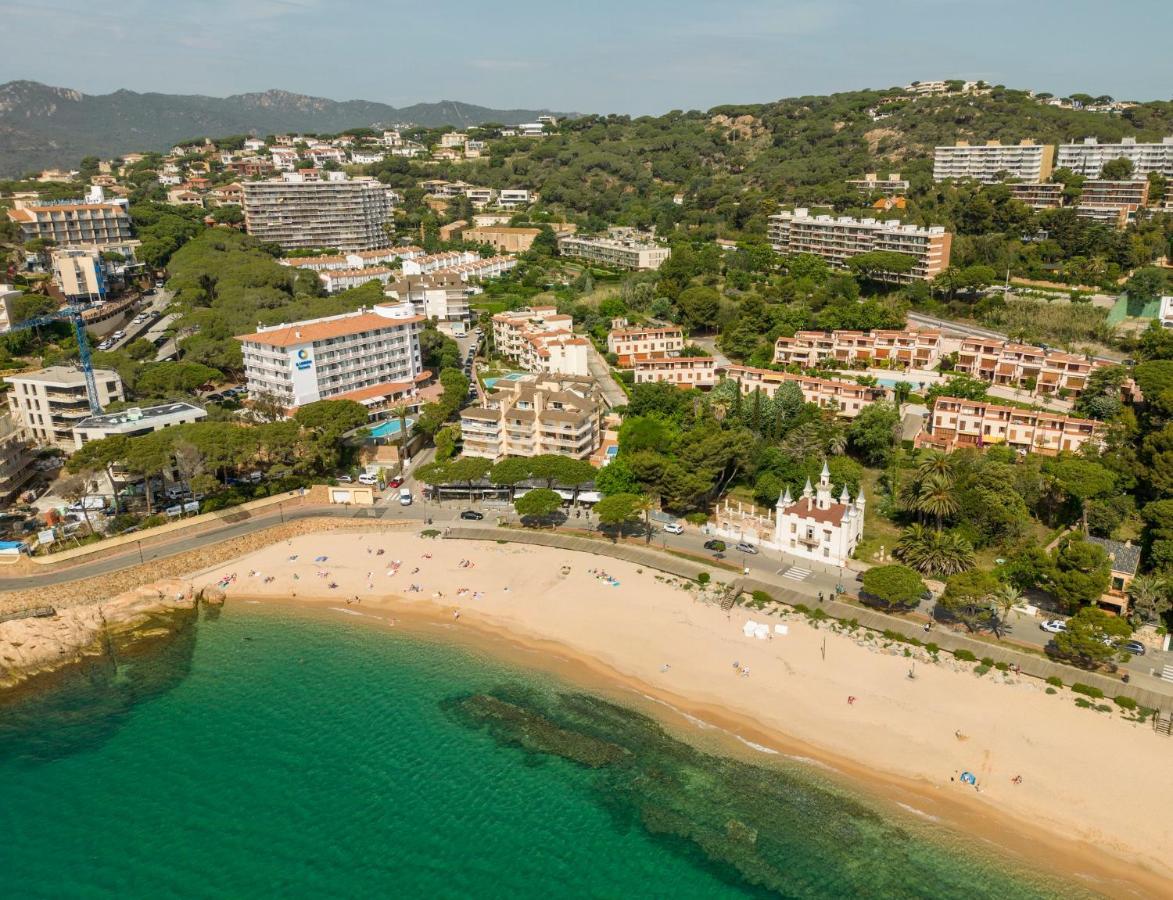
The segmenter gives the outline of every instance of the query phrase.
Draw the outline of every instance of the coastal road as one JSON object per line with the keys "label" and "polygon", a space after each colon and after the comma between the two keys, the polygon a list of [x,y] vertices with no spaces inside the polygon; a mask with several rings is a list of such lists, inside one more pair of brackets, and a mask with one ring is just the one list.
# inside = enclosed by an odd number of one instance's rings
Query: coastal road
{"label": "coastal road", "polygon": [[[412,487],[417,501],[406,507],[399,505],[396,490],[387,490],[374,507],[322,505],[267,508],[262,514],[231,522],[231,509],[223,527],[192,535],[182,535],[154,544],[131,544],[86,563],[42,574],[19,577],[0,577],[0,591],[50,586],[114,572],[124,568],[194,550],[291,521],[316,517],[349,518],[361,521],[410,521],[472,528],[497,526],[499,518],[505,524],[517,524],[517,516],[509,504],[484,504],[459,500],[429,501],[410,477],[406,483]],[[754,579],[805,595],[814,606],[820,594],[832,599],[837,585],[842,584],[851,599],[859,590],[855,570],[788,556],[775,550],[753,554],[737,551],[735,542],[726,540],[727,550],[719,558],[702,546],[711,536],[692,526],[686,526],[683,535],[672,535],[657,529],[645,546],[652,550],[685,553],[698,560],[711,559],[717,572],[720,563],[732,567],[724,572],[740,572]],[[1140,685],[1163,691],[1167,686],[1152,676],[1165,665],[1173,665],[1173,652],[1157,652],[1134,658],[1123,665]],[[1005,644],[1041,651],[1051,637],[1033,617],[1016,614]],[[565,523],[571,529],[597,532],[598,522],[588,510],[577,518],[572,514]],[[461,520],[460,512],[474,508],[484,513],[484,520]],[[931,601],[918,611],[927,618],[931,616]]]}

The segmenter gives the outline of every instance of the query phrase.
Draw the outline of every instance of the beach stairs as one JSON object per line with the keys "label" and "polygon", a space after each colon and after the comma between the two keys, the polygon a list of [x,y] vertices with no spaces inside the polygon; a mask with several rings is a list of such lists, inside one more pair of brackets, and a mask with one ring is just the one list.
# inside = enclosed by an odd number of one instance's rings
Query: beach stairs
{"label": "beach stairs", "polygon": [[743,592],[743,583],[740,578],[726,587],[720,602],[720,608],[724,611],[729,611],[735,604],[738,598]]}
{"label": "beach stairs", "polygon": [[1165,714],[1159,712],[1153,716],[1152,722],[1154,731],[1169,736],[1173,736],[1173,713]]}

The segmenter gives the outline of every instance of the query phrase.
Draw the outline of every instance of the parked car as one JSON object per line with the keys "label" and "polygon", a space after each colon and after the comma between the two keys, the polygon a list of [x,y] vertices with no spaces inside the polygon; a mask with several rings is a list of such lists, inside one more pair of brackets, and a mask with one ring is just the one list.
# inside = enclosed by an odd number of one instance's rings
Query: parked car
{"label": "parked car", "polygon": [[403,479],[399,477],[392,477],[387,483],[388,488],[396,488],[400,487],[403,483]]}
{"label": "parked car", "polygon": [[736,549],[740,552],[748,554],[757,554],[759,551],[755,545],[746,542],[742,542],[738,544]]}
{"label": "parked car", "polygon": [[684,530],[682,525],[677,522],[671,522],[663,525],[663,531],[670,534],[678,535],[682,534]]}
{"label": "parked car", "polygon": [[1146,651],[1145,645],[1136,640],[1127,640],[1120,645],[1119,649],[1135,656],[1141,656],[1145,655]]}
{"label": "parked car", "polygon": [[1061,633],[1067,631],[1067,626],[1065,620],[1055,619],[1049,619],[1040,624],[1041,629],[1050,633]]}
{"label": "parked car", "polygon": [[363,485],[372,486],[377,485],[378,481],[377,475],[369,473],[363,473],[358,476],[358,482]]}
{"label": "parked car", "polygon": [[705,542],[703,546],[705,550],[719,551],[725,551],[726,545],[724,541],[716,539],[712,539]]}
{"label": "parked car", "polygon": [[399,500],[400,505],[405,506],[410,506],[413,502],[413,498],[409,488],[404,487],[400,489]]}
{"label": "parked car", "polygon": [[476,520],[478,521],[484,519],[484,515],[480,512],[475,510],[465,510],[460,513],[460,518],[466,520]]}
{"label": "parked car", "polygon": [[353,479],[350,475],[346,474],[342,474],[337,476],[337,480],[339,483],[348,484],[353,483]]}

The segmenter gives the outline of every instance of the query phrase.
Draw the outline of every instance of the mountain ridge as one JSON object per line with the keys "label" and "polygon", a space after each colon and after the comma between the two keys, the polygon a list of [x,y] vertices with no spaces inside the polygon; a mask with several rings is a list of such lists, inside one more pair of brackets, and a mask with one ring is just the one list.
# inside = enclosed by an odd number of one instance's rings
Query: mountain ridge
{"label": "mountain ridge", "polygon": [[[12,177],[50,166],[73,167],[84,156],[114,157],[127,152],[149,150],[164,151],[177,142],[199,136],[294,131],[333,133],[356,127],[408,123],[432,127],[444,125],[463,127],[486,122],[515,125],[552,112],[544,109],[497,109],[451,100],[417,103],[403,108],[366,100],[335,100],[276,89],[217,97],[195,94],[170,94],[122,89],[106,94],[89,95],[75,89],[48,85],[30,80],[14,80],[0,85],[0,177]],[[552,113],[561,117],[574,114]]]}

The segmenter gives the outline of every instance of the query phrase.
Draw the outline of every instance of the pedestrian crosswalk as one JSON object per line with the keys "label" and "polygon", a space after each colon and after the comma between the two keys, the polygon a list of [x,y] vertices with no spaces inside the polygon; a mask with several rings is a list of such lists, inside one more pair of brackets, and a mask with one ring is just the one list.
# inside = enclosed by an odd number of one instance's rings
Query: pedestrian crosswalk
{"label": "pedestrian crosswalk", "polygon": [[803,581],[812,574],[812,570],[796,566],[790,566],[785,572],[781,573],[781,577],[796,581]]}

